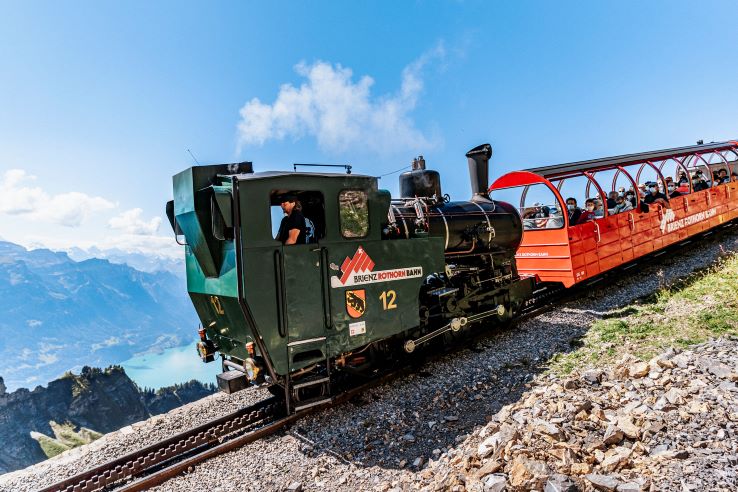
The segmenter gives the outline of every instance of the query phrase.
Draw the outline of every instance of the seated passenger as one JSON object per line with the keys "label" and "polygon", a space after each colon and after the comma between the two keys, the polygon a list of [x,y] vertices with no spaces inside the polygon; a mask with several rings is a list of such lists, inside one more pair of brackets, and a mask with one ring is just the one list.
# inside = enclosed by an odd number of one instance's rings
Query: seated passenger
{"label": "seated passenger", "polygon": [[548,224],[550,215],[550,208],[537,203],[537,212],[534,216],[536,220],[535,223],[537,228],[546,228]]}
{"label": "seated passenger", "polygon": [[669,181],[670,179],[671,178],[667,178],[667,188],[670,200],[671,199],[677,197],[682,195],[682,194],[676,187],[674,182],[673,181]]}
{"label": "seated passenger", "polygon": [[576,224],[581,214],[582,214],[582,210],[577,206],[577,202],[575,198],[569,196],[566,201],[568,212],[568,216],[569,224],[572,225]]}
{"label": "seated passenger", "polygon": [[550,214],[549,208],[544,206],[540,203],[536,202],[533,206],[526,210],[523,216],[524,228],[528,229],[545,228]]}
{"label": "seated passenger", "polygon": [[547,220],[545,227],[551,229],[555,229],[563,227],[564,223],[563,216],[561,212],[556,208],[550,208],[550,216]]}
{"label": "seated passenger", "polygon": [[618,196],[618,192],[616,191],[612,191],[608,193],[607,202],[607,208],[609,209],[613,209],[616,205],[616,200]]}
{"label": "seated passenger", "polygon": [[585,203],[585,210],[581,214],[576,224],[582,224],[594,220],[595,216],[594,212],[595,208],[595,201],[592,199],[587,199]]}
{"label": "seated passenger", "polygon": [[626,200],[630,202],[633,208],[636,206],[637,202],[635,194],[635,192],[631,187],[631,189],[627,191],[625,196]]}
{"label": "seated passenger", "polygon": [[710,188],[700,171],[699,171],[692,177],[693,181],[693,191],[697,192],[705,190]]}
{"label": "seated passenger", "polygon": [[624,196],[619,196],[615,202],[615,207],[611,210],[607,210],[611,215],[620,214],[624,212],[629,212],[633,209],[633,205],[631,205],[629,200],[626,200]]}
{"label": "seated passenger", "polygon": [[718,174],[716,182],[718,185],[728,183],[730,180],[728,173],[726,169],[719,169]]}
{"label": "seated passenger", "polygon": [[684,171],[680,171],[678,183],[680,187],[684,185],[688,185],[689,184],[689,180],[685,172]]}
{"label": "seated passenger", "polygon": [[597,198],[593,200],[595,204],[594,214],[596,218],[604,217],[605,214],[603,204],[601,200],[602,199]]}
{"label": "seated passenger", "polygon": [[664,194],[659,191],[656,183],[652,182],[645,183],[649,192],[643,200],[643,202],[649,205],[654,204],[658,204],[666,208],[670,208],[667,198]]}

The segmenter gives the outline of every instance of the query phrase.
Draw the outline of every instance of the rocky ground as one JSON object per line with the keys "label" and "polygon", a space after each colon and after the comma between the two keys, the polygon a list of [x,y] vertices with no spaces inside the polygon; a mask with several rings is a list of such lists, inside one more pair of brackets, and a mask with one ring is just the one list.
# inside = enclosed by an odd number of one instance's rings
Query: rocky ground
{"label": "rocky ground", "polygon": [[[467,348],[435,359],[408,376],[370,391],[356,400],[311,416],[289,430],[217,458],[155,489],[161,491],[204,490],[394,490],[464,490],[541,489],[628,490],[696,490],[734,488],[736,464],[733,432],[736,400],[733,377],[737,342],[726,339],[679,353],[670,353],[640,366],[629,358],[605,371],[556,377],[545,372],[553,356],[576,350],[589,327],[608,313],[625,306],[698,269],[705,268],[722,255],[738,251],[738,234],[732,233],[670,258],[668,254],[630,270],[627,276],[603,286],[590,295],[520,324],[515,330],[492,334]],[[88,467],[264,397],[264,393],[244,392],[230,396],[219,394],[110,435],[93,444],[27,470],[0,477],[0,490],[33,490]],[[708,359],[721,375],[712,374],[705,364]]]}
{"label": "rocky ground", "polygon": [[519,401],[504,408],[451,455],[445,456],[419,475],[431,478],[427,490],[460,490],[479,491],[526,490],[566,491],[583,490],[619,491],[664,490],[700,491],[733,490],[738,489],[738,362],[738,338],[707,342],[680,353],[672,350],[645,362],[626,356],[611,370],[590,370],[566,379],[547,377],[537,380]]}

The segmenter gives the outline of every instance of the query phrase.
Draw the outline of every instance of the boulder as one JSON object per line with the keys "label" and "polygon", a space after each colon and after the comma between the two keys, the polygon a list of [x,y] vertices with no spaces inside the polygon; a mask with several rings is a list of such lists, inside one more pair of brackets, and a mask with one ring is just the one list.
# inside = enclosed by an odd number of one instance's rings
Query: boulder
{"label": "boulder", "polygon": [[494,473],[488,475],[483,478],[482,483],[484,492],[501,492],[506,489],[507,481],[507,477],[503,474]]}
{"label": "boulder", "polygon": [[495,455],[511,441],[516,441],[519,437],[517,429],[510,425],[502,425],[500,430],[479,444],[477,451],[478,458],[484,458],[494,453]]}
{"label": "boulder", "polygon": [[614,477],[609,475],[593,474],[589,474],[585,476],[585,477],[596,490],[607,492],[615,492],[620,482]]}
{"label": "boulder", "polygon": [[634,364],[633,364],[628,367],[628,375],[634,378],[641,378],[646,376],[649,374],[650,370],[649,364],[645,362],[639,362]]}
{"label": "boulder", "polygon": [[510,485],[514,487],[525,488],[529,490],[541,488],[551,474],[551,470],[545,462],[534,460],[530,460],[520,455],[518,455],[513,462],[509,473]]}

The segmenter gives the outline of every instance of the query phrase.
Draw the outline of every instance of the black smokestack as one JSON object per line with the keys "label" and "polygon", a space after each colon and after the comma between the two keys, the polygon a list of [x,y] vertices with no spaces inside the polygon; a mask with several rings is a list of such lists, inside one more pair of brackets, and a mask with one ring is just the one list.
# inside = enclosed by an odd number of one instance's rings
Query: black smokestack
{"label": "black smokestack", "polygon": [[475,147],[465,154],[468,159],[469,170],[472,192],[472,201],[489,201],[488,188],[488,174],[489,160],[492,155],[492,147],[489,143]]}

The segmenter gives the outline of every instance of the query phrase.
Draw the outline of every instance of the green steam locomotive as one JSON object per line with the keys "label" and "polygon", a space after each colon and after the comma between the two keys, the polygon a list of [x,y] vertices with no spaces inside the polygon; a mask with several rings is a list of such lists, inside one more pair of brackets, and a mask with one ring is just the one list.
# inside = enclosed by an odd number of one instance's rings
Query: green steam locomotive
{"label": "green steam locomotive", "polygon": [[[389,358],[401,358],[423,344],[444,342],[462,335],[481,320],[506,324],[532,294],[533,279],[518,277],[514,256],[522,236],[522,221],[514,206],[488,198],[488,165],[493,150],[487,143],[466,153],[472,184],[472,199],[454,202],[442,193],[439,173],[425,168],[424,158],[414,159],[412,169],[400,175],[400,197],[393,200],[388,191],[379,189],[377,177],[346,173],[254,172],[251,162],[191,167],[173,177],[174,199],[167,203],[167,214],[178,241],[185,246],[188,291],[202,324],[198,352],[203,361],[212,362],[219,353],[224,372],[217,377],[220,389],[231,393],[257,384],[283,396],[291,413],[325,402],[336,395],[339,379],[348,374],[368,374]],[[287,196],[300,207],[305,226],[294,245],[276,239],[284,214],[281,205]]]}

